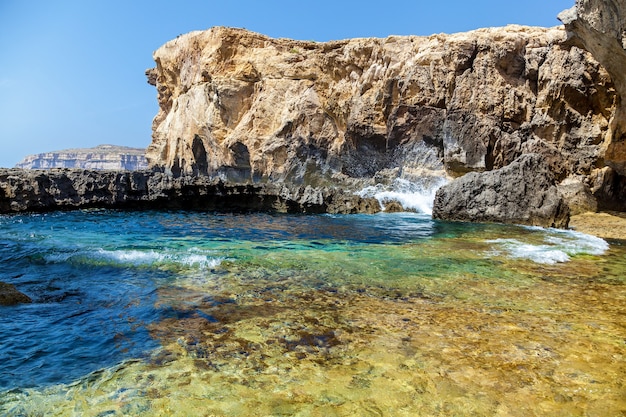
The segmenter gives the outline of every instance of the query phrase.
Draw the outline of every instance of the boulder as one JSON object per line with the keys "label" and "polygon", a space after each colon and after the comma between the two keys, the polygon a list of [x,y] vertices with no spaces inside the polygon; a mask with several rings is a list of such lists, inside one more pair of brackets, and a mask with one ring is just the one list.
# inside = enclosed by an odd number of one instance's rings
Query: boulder
{"label": "boulder", "polygon": [[593,195],[588,185],[586,184],[579,178],[571,176],[565,179],[558,185],[558,189],[565,199],[570,210],[570,215],[575,215],[588,212],[596,212],[598,209],[598,204],[596,199]]}
{"label": "boulder", "polygon": [[444,220],[476,222],[492,222],[563,228],[567,227],[569,220],[569,209],[562,195],[558,191],[555,178],[544,158],[538,154],[528,154],[520,157],[506,167],[482,173],[470,173],[449,183],[438,190],[435,197],[432,218]]}

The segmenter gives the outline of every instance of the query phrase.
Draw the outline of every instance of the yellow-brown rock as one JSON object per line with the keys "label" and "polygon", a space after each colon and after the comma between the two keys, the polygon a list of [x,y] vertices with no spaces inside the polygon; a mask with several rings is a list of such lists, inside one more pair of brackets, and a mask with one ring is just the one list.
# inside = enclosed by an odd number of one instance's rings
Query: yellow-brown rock
{"label": "yellow-brown rock", "polygon": [[451,175],[456,177],[466,172],[489,170],[505,166],[524,153],[541,153],[559,181],[571,175],[588,176],[603,157],[617,97],[609,74],[584,49],[560,47],[567,34],[562,27],[550,28],[510,26],[450,35],[412,36],[354,39],[321,43],[272,38],[240,29],[219,27],[183,35],[165,44],[154,53],[156,67],[147,71],[148,81],[157,87],[160,110],[153,122],[153,141],[146,154],[151,164],[174,174],[209,174],[236,181],[280,181],[317,185],[354,181]]}

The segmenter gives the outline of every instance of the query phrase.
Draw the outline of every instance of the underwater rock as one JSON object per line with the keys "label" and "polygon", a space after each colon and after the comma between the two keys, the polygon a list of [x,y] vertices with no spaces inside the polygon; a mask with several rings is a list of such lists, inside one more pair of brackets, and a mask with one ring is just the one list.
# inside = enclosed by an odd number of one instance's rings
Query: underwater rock
{"label": "underwater rock", "polygon": [[493,222],[565,228],[569,221],[569,209],[563,197],[558,191],[555,179],[544,158],[538,154],[530,154],[522,156],[504,168],[481,173],[470,173],[449,183],[438,190],[435,197],[432,218],[445,220],[479,222]]}
{"label": "underwater rock", "polygon": [[16,289],[16,287],[12,284],[0,282],[0,306],[7,306],[14,305],[22,303],[32,303],[32,299],[26,295]]}

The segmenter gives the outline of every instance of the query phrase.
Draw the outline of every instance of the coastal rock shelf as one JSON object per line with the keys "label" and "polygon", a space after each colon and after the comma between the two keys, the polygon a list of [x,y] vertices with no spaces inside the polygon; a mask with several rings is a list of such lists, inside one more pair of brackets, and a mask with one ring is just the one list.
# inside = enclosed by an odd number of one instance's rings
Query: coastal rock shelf
{"label": "coastal rock shelf", "polygon": [[164,208],[227,211],[268,211],[298,213],[373,213],[381,210],[378,199],[362,197],[334,188],[320,188],[271,184],[226,184],[222,181],[204,176],[184,176],[175,178],[158,172],[146,171],[125,172],[109,171],[93,171],[62,169],[41,170],[0,169],[0,213],[61,210],[85,208],[160,209]]}

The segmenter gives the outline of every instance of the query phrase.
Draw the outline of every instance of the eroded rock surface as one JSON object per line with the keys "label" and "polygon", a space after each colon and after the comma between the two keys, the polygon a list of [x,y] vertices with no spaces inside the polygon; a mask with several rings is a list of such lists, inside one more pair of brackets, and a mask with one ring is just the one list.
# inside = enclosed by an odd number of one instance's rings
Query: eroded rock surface
{"label": "eroded rock surface", "polygon": [[214,174],[239,181],[287,181],[306,185],[370,183],[381,177],[413,178],[448,174],[453,176],[503,167],[525,153],[541,153],[559,181],[571,175],[588,175],[603,157],[616,103],[615,88],[609,75],[584,49],[560,47],[566,36],[564,29],[509,26],[450,35],[388,37],[384,39],[356,39],[323,43],[275,39],[243,30],[219,27],[183,35],[165,44],[154,53],[156,67],[147,71],[148,81],[157,87],[160,110],[153,122],[153,141],[146,152],[151,165],[175,174]]}
{"label": "eroded rock surface", "polygon": [[577,0],[574,7],[559,14],[559,18],[565,25],[568,35],[568,45],[576,45],[590,52],[598,60],[611,76],[618,94],[617,103],[617,110],[610,120],[605,158],[606,163],[614,169],[621,175],[626,175],[626,29],[626,0]]}
{"label": "eroded rock surface", "polygon": [[382,210],[375,198],[364,198],[336,188],[286,185],[282,184],[243,184],[227,183],[204,176],[185,176],[175,178],[159,172],[145,171],[125,172],[60,169],[42,170],[0,169],[0,213],[11,213],[29,211],[67,210],[92,207],[132,209],[188,209],[226,211],[266,211],[300,213],[373,213]]}
{"label": "eroded rock surface", "polygon": [[569,220],[569,207],[557,188],[555,179],[544,157],[538,154],[529,154],[522,156],[506,167],[484,173],[470,173],[444,186],[437,191],[433,209],[433,217],[439,219],[461,221],[509,223],[548,227],[567,227]]}

